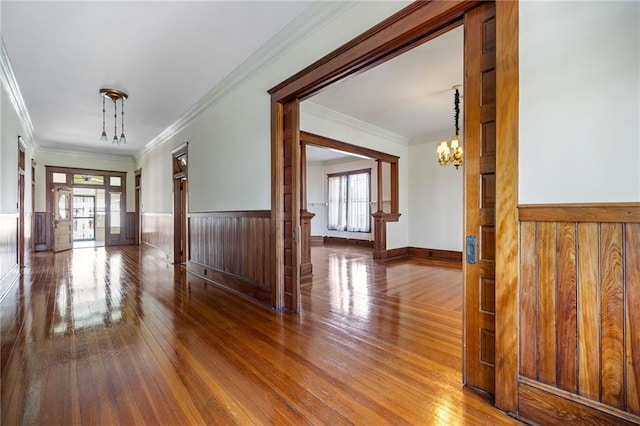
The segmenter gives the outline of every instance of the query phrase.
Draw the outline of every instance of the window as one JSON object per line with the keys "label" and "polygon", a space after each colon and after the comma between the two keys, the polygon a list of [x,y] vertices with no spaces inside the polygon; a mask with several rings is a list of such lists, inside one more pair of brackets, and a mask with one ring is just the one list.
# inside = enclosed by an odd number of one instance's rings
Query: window
{"label": "window", "polygon": [[328,175],[328,229],[333,230],[355,232],[370,232],[370,183],[371,169]]}

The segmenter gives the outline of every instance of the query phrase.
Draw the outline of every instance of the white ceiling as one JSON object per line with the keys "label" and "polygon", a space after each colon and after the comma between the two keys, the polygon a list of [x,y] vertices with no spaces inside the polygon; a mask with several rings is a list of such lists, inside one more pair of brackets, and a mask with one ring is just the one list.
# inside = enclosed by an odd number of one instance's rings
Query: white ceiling
{"label": "white ceiling", "polygon": [[[57,1],[29,2],[4,0],[0,3],[2,37],[34,127],[36,140],[40,146],[133,156],[186,112],[253,53],[312,4],[308,1],[228,1],[105,2]],[[463,29],[459,27],[367,72],[349,79],[315,96],[308,101],[403,136],[411,142],[430,135],[453,132],[453,85],[463,83]],[[129,143],[125,146],[115,146],[98,142],[102,127],[102,102],[98,90],[102,87],[111,87],[128,91],[129,97],[125,104],[125,132]],[[107,103],[107,134],[113,138],[113,110]]]}
{"label": "white ceiling", "polygon": [[[346,80],[305,101],[313,103],[382,129],[392,132],[405,138],[411,143],[418,143],[426,140],[432,142],[442,137],[453,136],[454,130],[454,93],[453,86],[463,84],[463,27],[460,26],[366,72]],[[319,148],[307,149],[307,158],[311,161],[328,161],[347,156]],[[459,121],[462,128],[462,114]]]}
{"label": "white ceiling", "polygon": [[[152,2],[113,1],[109,2],[81,1],[62,2],[56,1],[31,2],[3,0],[0,4],[2,37],[34,128],[36,141],[40,146],[88,150],[112,154],[133,155],[180,117],[219,82],[313,2],[307,1],[232,2],[218,1],[172,1]],[[103,87],[111,87],[127,91],[130,97],[125,103],[125,132],[129,143],[125,146],[104,145],[98,141],[102,128],[102,101],[98,91]],[[113,113],[111,105],[107,104],[107,134],[113,138]]]}

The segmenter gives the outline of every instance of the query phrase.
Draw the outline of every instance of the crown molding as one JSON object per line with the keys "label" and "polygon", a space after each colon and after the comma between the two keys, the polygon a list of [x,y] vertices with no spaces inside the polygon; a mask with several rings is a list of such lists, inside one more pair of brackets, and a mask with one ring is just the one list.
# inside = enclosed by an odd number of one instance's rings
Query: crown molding
{"label": "crown molding", "polygon": [[14,73],[8,53],[6,50],[3,39],[0,34],[0,78],[4,87],[13,106],[26,133],[25,135],[21,135],[26,142],[28,147],[33,153],[37,148],[34,137],[34,128],[27,109]]}
{"label": "crown molding", "polygon": [[320,105],[307,101],[301,103],[301,112],[309,114],[320,118],[339,123],[354,129],[362,131],[371,135],[385,139],[402,145],[407,146],[409,142],[409,138],[362,121]]}
{"label": "crown molding", "polygon": [[134,158],[130,156],[112,155],[86,151],[73,150],[61,148],[45,147],[40,146],[34,155],[36,156],[40,154],[47,155],[59,155],[77,158],[87,158],[104,160],[134,164],[135,162]]}
{"label": "crown molding", "polygon": [[307,38],[333,19],[354,6],[358,2],[335,2],[316,2],[304,11],[283,29],[263,45],[254,53],[223,79],[184,114],[149,142],[145,146],[135,158],[139,160],[148,152],[164,143],[195,120],[207,109],[216,104],[223,98],[257,73],[261,68],[265,68],[272,64],[287,51]]}

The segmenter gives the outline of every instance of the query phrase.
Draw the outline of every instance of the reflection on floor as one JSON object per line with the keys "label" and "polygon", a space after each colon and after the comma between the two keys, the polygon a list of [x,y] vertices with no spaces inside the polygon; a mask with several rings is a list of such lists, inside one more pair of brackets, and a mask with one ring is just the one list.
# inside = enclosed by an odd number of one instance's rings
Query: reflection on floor
{"label": "reflection on floor", "polygon": [[104,247],[105,245],[104,241],[100,241],[92,240],[90,241],[74,241],[73,243],[73,247],[74,249],[83,248],[87,248]]}
{"label": "reflection on floor", "polygon": [[314,278],[302,291],[303,312],[299,314],[276,312],[186,273],[185,267],[167,264],[143,248],[128,246],[65,251],[60,253],[43,252],[30,255],[23,275],[0,303],[1,349],[0,425],[116,425],[192,425],[333,424],[495,425],[516,423],[476,393],[461,385],[462,272],[426,266],[415,260],[383,263],[373,262],[370,249],[320,247],[312,251]]}

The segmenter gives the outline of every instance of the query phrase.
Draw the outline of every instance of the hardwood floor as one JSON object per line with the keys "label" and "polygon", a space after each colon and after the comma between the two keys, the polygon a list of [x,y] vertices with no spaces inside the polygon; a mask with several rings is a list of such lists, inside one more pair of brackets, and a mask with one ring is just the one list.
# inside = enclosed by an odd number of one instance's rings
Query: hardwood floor
{"label": "hardwood floor", "polygon": [[371,249],[356,247],[313,247],[314,277],[303,289],[303,312],[299,315],[272,311],[185,273],[184,268],[163,264],[136,246],[113,248],[80,249],[57,254],[37,253],[31,257],[23,276],[1,303],[1,425],[32,424],[162,424],[173,425],[200,424],[513,424],[518,423],[492,407],[483,397],[461,385],[461,271],[427,266],[416,260],[380,264],[371,260]]}

